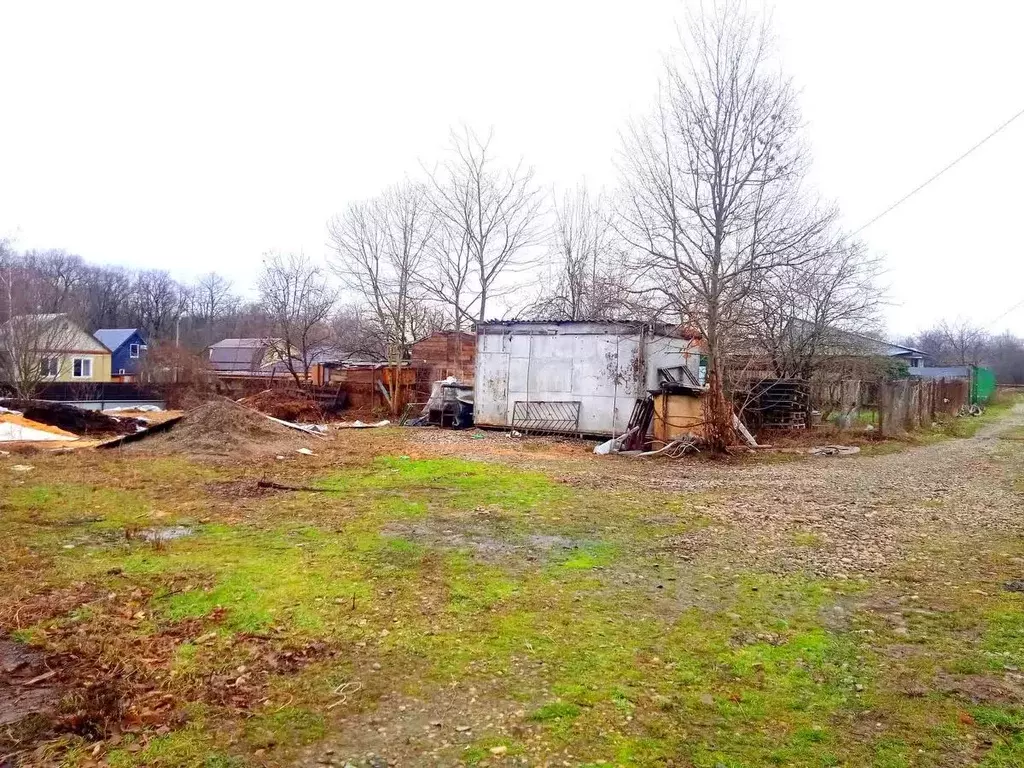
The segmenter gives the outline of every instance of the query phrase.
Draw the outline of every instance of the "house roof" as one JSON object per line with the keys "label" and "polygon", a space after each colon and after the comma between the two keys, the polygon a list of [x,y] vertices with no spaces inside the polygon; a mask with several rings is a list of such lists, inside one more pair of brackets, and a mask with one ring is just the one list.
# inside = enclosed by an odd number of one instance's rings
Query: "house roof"
{"label": "house roof", "polygon": [[281,340],[263,337],[264,338],[234,338],[224,339],[214,344],[209,347],[209,359],[210,367],[219,372],[246,372],[258,370],[264,370],[273,363],[267,360],[268,355],[275,343]]}
{"label": "house roof", "polygon": [[497,328],[519,326],[605,326],[610,329],[627,327],[632,328],[648,327],[657,335],[697,340],[701,338],[701,334],[697,329],[673,323],[650,322],[645,320],[631,319],[619,319],[568,320],[562,319],[531,319],[489,320],[478,323],[477,327],[479,331],[487,333],[489,328]]}
{"label": "house roof", "polygon": [[891,342],[859,334],[851,334],[852,336],[860,338],[867,342],[876,345],[878,354],[894,357],[908,355],[918,355],[923,356],[927,354],[920,350]]}
{"label": "house roof", "polygon": [[92,335],[112,351],[116,351],[134,335],[138,333],[141,338],[141,332],[136,328],[122,328],[118,329],[98,329]]}
{"label": "house roof", "polygon": [[[864,334],[832,327],[826,327],[827,344],[832,348],[829,354],[866,354],[890,357],[917,356],[925,356],[925,352]],[[798,327],[813,329],[813,324],[803,319],[793,317],[790,321]]]}
{"label": "house roof", "polygon": [[4,336],[18,338],[19,334],[36,332],[28,330],[35,325],[39,327],[42,338],[38,338],[32,344],[38,344],[39,351],[48,352],[82,352],[98,354],[110,354],[110,350],[92,335],[88,333],[63,313],[19,315],[12,317],[0,327],[0,337]]}
{"label": "house roof", "polygon": [[278,339],[263,337],[257,338],[226,338],[210,346],[211,349],[228,348],[244,348],[253,349],[266,347],[281,340]]}

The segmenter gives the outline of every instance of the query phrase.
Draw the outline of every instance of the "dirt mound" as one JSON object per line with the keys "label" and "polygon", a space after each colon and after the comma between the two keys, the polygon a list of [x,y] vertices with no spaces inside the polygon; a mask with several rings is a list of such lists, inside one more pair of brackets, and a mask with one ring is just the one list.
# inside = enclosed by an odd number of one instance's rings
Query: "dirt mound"
{"label": "dirt mound", "polygon": [[317,400],[304,391],[293,389],[268,389],[243,399],[238,402],[243,405],[279,419],[296,422],[319,423],[324,422],[324,413]]}
{"label": "dirt mound", "polygon": [[226,399],[206,403],[188,412],[167,431],[129,445],[133,449],[186,454],[199,456],[250,457],[291,451],[309,445],[313,438],[271,421],[262,414]]}

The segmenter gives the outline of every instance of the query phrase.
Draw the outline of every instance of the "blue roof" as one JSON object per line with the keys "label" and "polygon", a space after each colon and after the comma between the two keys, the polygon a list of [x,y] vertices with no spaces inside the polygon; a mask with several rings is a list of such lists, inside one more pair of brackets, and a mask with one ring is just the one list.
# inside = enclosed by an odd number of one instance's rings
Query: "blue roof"
{"label": "blue roof", "polygon": [[111,351],[116,351],[132,336],[139,331],[135,328],[129,328],[125,329],[99,329],[92,335]]}

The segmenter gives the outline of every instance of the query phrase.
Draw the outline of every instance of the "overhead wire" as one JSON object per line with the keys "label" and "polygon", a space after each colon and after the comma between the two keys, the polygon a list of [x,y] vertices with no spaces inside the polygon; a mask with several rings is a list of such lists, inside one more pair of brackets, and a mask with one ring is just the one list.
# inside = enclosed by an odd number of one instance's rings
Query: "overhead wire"
{"label": "overhead wire", "polygon": [[864,224],[850,234],[849,238],[855,236],[891,212],[928,186],[954,167],[1022,116],[1024,116],[1024,109],[1021,109],[975,144],[932,176],[919,185]]}

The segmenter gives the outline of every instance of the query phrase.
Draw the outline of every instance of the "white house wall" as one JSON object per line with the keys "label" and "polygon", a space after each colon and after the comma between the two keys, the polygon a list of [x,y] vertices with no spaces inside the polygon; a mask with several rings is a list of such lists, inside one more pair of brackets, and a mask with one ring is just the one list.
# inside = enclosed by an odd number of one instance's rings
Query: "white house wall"
{"label": "white house wall", "polygon": [[636,400],[645,390],[657,388],[657,368],[687,364],[696,375],[700,356],[682,354],[691,342],[663,337],[647,337],[647,354],[640,354],[645,335],[636,326],[593,323],[569,324],[515,324],[508,326],[483,326],[478,333],[475,386],[475,421],[482,425],[511,426],[515,401],[574,401],[580,403],[580,432],[617,434],[624,431]]}

